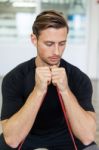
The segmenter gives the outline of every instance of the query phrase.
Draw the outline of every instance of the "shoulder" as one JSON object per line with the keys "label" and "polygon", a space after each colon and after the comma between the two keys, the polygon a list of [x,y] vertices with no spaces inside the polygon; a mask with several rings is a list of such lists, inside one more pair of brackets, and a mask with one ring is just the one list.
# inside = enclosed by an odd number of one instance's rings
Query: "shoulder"
{"label": "shoulder", "polygon": [[15,83],[15,81],[18,82],[22,82],[23,80],[31,70],[33,70],[34,67],[35,69],[35,63],[34,58],[33,58],[29,60],[20,64],[13,69],[4,76],[2,84],[3,85],[8,84],[6,83],[10,84],[10,82],[13,83]]}
{"label": "shoulder", "polygon": [[62,66],[65,68],[68,80],[68,83],[71,90],[76,97],[78,102],[79,102],[80,106],[86,110],[87,111],[94,111],[94,109],[92,105],[92,96],[93,90],[90,78],[83,72],[78,68],[75,66],[63,60],[62,61]]}
{"label": "shoulder", "polygon": [[66,61],[62,59],[61,61],[62,67],[64,67],[66,71],[68,79],[68,81],[75,85],[75,86],[79,86],[77,87],[82,86],[90,86],[91,87],[92,86],[91,83],[90,79],[87,74],[86,74],[77,67],[73,65],[68,62],[66,62]]}

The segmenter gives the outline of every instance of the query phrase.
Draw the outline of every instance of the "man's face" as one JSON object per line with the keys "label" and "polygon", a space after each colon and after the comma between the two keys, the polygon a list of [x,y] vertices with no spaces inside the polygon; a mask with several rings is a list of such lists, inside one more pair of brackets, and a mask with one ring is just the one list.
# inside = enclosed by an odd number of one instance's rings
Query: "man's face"
{"label": "man's face", "polygon": [[67,35],[67,29],[65,28],[56,29],[54,28],[49,28],[47,29],[42,31],[39,36],[38,39],[35,37],[35,42],[33,42],[35,45],[37,49],[37,59],[36,59],[40,66],[46,66],[59,65],[60,61],[61,58],[65,48]]}

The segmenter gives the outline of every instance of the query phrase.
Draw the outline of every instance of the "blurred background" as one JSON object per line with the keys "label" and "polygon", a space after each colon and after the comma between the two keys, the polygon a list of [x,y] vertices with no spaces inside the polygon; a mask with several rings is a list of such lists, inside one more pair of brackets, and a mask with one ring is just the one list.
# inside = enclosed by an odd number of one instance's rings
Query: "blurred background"
{"label": "blurred background", "polygon": [[[68,37],[67,46],[63,56],[63,58],[70,62],[78,67],[89,76],[92,82],[94,91],[93,94],[93,104],[95,108],[97,116],[97,128],[96,141],[99,145],[99,1],[97,0],[0,0],[0,89],[1,87],[3,76],[20,63],[32,58],[36,55],[36,50],[32,44],[30,39],[30,35],[32,31],[32,25],[34,21],[37,14],[43,10],[53,9],[58,11],[63,12],[68,22],[70,30]],[[1,88],[0,90],[0,110],[2,106],[2,103]]]}

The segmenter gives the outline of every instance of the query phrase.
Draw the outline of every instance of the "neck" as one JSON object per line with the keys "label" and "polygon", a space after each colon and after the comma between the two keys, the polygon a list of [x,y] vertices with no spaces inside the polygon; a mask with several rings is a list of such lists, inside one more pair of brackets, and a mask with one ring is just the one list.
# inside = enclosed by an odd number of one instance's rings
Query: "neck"
{"label": "neck", "polygon": [[43,62],[37,57],[36,57],[35,61],[36,67],[39,67],[48,66],[50,65],[48,65]]}

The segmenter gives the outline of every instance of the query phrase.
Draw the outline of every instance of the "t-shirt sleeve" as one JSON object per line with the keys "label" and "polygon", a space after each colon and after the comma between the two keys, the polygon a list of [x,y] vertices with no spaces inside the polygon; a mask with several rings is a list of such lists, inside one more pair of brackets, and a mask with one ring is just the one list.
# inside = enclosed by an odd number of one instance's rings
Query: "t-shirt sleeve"
{"label": "t-shirt sleeve", "polygon": [[88,76],[79,70],[77,72],[77,76],[75,78],[74,85],[76,85],[76,89],[74,89],[74,92],[77,99],[82,108],[83,108],[87,111],[94,111],[94,109],[92,103],[92,95],[93,91],[92,84]]}
{"label": "t-shirt sleeve", "polygon": [[20,88],[20,84],[21,84],[19,80],[17,80],[14,76],[8,75],[6,75],[3,80],[2,85],[2,103],[1,116],[1,120],[7,119],[17,112],[22,106],[22,96],[20,92],[19,91],[21,87]]}

